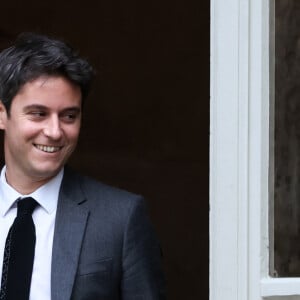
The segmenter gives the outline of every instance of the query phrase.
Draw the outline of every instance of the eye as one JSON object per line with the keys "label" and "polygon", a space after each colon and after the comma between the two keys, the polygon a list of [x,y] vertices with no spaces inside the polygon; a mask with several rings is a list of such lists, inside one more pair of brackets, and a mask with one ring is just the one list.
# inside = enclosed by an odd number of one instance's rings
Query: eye
{"label": "eye", "polygon": [[46,112],[44,111],[29,111],[28,114],[31,118],[36,119],[41,119],[45,117],[46,116]]}
{"label": "eye", "polygon": [[42,111],[35,111],[37,112],[32,112],[33,115],[40,116],[44,116],[46,113]]}
{"label": "eye", "polygon": [[66,112],[62,114],[61,118],[64,122],[68,123],[72,123],[76,121],[79,117],[79,113],[77,112],[73,112],[74,111],[70,112]]}

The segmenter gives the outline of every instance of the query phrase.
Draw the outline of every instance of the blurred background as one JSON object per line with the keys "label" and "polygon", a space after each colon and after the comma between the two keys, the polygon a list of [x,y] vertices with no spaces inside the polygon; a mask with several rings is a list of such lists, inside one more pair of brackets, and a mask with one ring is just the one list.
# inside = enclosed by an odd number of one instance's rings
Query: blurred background
{"label": "blurred background", "polygon": [[[208,214],[209,116],[209,33],[210,1],[189,0],[185,1],[155,0],[147,2],[134,0],[122,1],[78,1],[47,1],[28,0],[1,2],[0,49],[7,48],[19,33],[29,31],[45,34],[67,41],[95,66],[97,73],[93,88],[84,108],[83,125],[79,145],[70,162],[74,168],[99,180],[145,196],[148,200],[150,215],[162,245],[164,256],[164,266],[168,287],[168,300],[208,299]],[[5,161],[1,151],[1,162]]]}

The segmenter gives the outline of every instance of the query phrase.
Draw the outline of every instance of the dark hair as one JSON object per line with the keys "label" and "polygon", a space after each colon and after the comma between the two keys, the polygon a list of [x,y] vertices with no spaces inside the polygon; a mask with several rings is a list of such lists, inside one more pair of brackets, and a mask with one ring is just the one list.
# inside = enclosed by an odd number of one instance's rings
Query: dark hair
{"label": "dark hair", "polygon": [[26,83],[44,75],[53,76],[62,76],[66,78],[76,85],[80,87],[83,101],[88,94],[92,78],[94,74],[93,68],[86,60],[79,57],[78,53],[74,51],[71,47],[62,41],[50,38],[46,36],[32,33],[24,33],[19,35],[14,45],[4,50],[0,54],[0,99],[5,106],[8,113],[13,99],[22,87]]}

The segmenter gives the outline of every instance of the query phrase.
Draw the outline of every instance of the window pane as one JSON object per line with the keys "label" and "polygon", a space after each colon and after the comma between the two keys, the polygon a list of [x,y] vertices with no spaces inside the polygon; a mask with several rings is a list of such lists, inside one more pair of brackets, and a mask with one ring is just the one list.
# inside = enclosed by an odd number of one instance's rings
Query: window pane
{"label": "window pane", "polygon": [[[270,226],[274,236],[273,242],[271,237],[271,246],[274,242],[274,252],[270,256],[270,267],[271,275],[285,277],[300,276],[300,0],[275,0],[275,66],[274,105],[274,112],[272,115],[272,100],[270,116],[271,122],[270,127],[272,131],[272,117],[275,122],[274,135],[274,148],[270,146],[271,152],[270,170],[274,167],[274,173],[270,172],[270,177],[275,179],[269,183],[272,191],[273,181],[274,183],[274,204],[271,200],[270,206],[274,211],[274,215],[270,217],[271,222]],[[272,80],[272,64],[271,62],[270,75]],[[272,45],[270,52],[272,58]]]}

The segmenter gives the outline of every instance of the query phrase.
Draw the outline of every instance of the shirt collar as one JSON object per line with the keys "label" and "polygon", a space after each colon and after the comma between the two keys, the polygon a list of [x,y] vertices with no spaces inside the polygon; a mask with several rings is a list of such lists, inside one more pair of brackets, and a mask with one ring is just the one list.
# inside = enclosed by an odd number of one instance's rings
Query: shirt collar
{"label": "shirt collar", "polygon": [[18,192],[7,183],[5,174],[6,168],[5,165],[2,169],[0,176],[0,213],[3,217],[8,211],[15,203],[16,199],[21,198],[27,197],[31,197],[35,199],[39,204],[43,208],[50,214],[56,209],[60,187],[64,172],[63,167],[58,174],[48,182],[40,187],[32,193],[27,195],[23,195]]}

